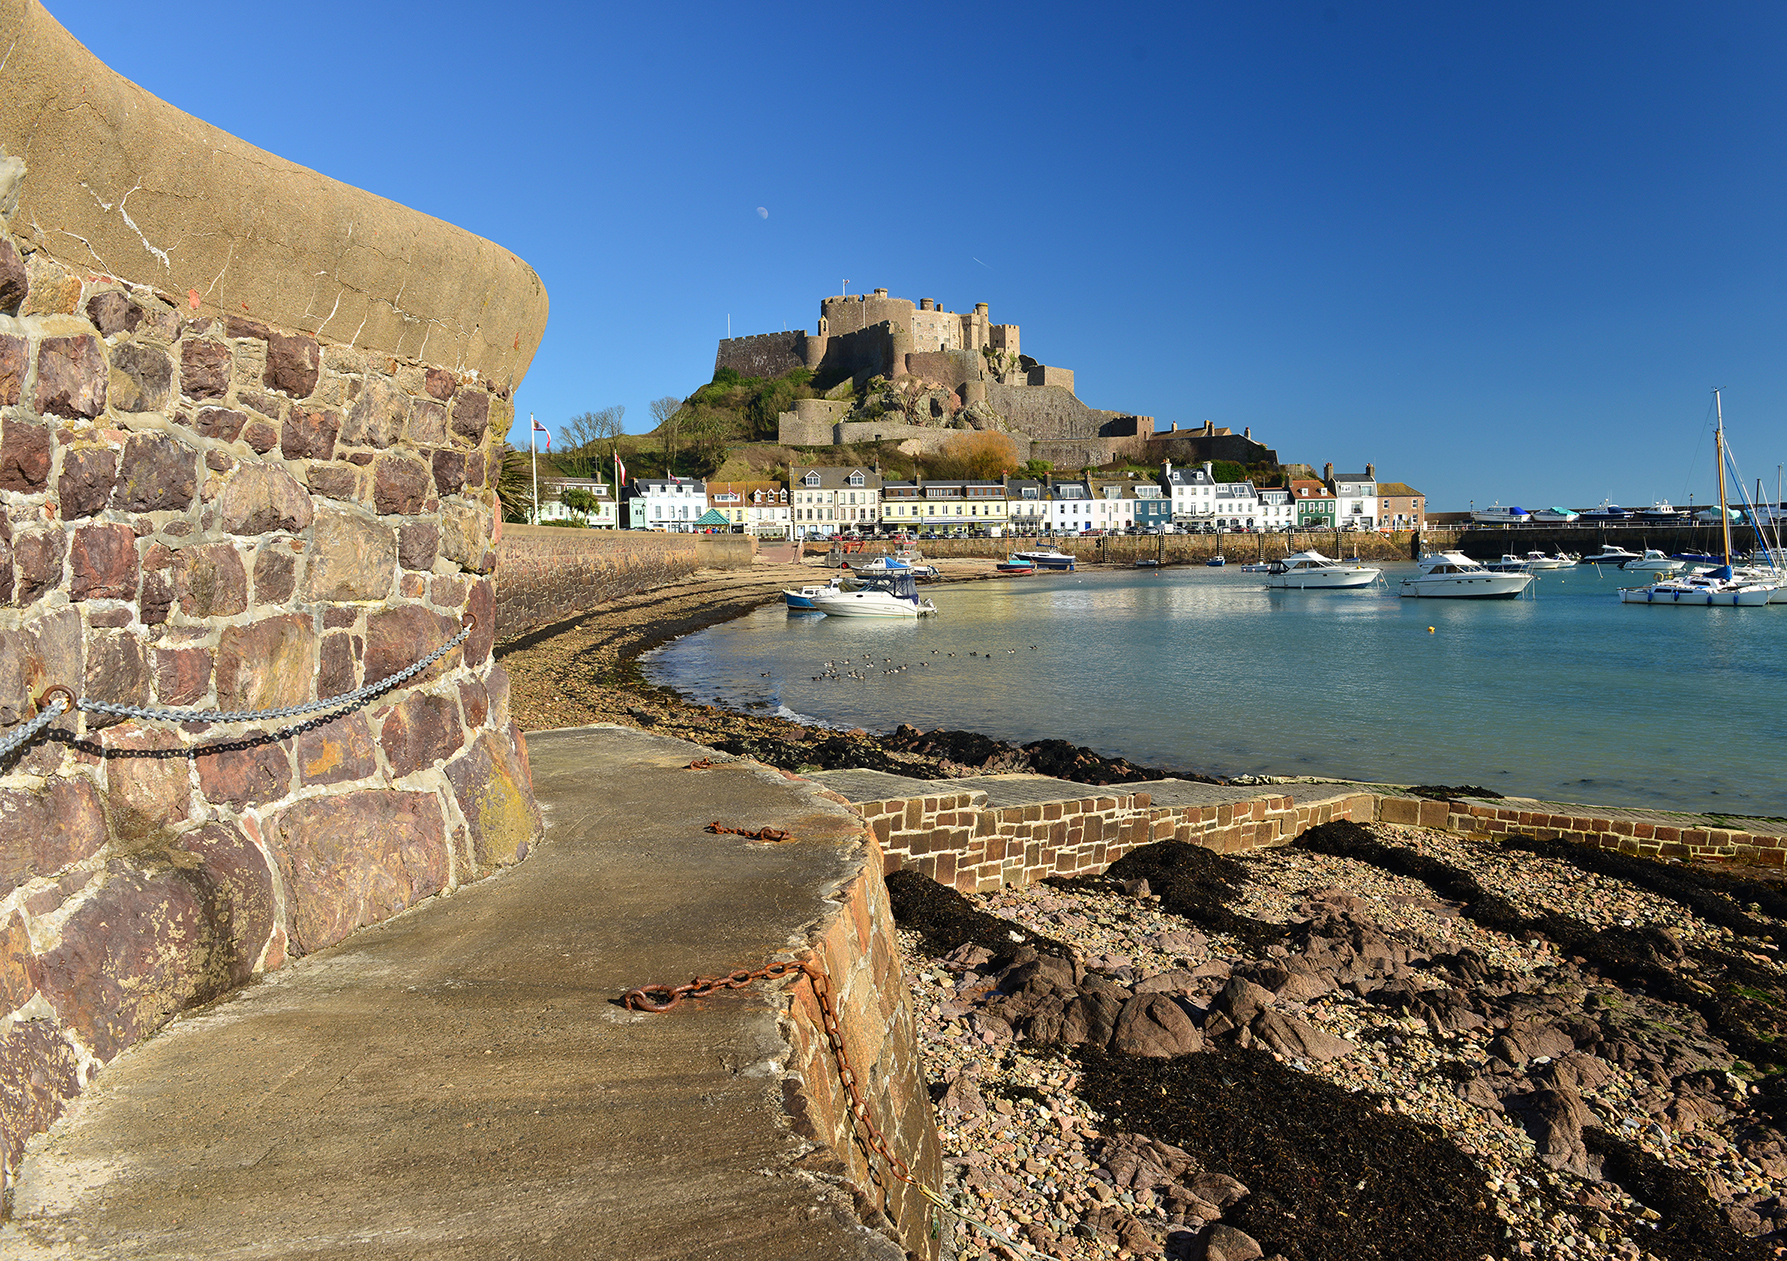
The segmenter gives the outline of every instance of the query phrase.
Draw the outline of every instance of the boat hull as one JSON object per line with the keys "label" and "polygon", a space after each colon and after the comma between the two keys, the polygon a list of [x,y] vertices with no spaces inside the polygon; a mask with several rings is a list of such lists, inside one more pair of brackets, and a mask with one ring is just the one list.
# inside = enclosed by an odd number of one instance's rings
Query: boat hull
{"label": "boat hull", "polygon": [[1270,575],[1266,581],[1269,588],[1303,590],[1354,589],[1369,586],[1376,582],[1380,571],[1368,568],[1356,570],[1317,570],[1306,573],[1291,573]]}
{"label": "boat hull", "polygon": [[1621,603],[1656,605],[1715,607],[1760,607],[1770,603],[1772,592],[1767,588],[1744,588],[1733,590],[1717,591],[1693,589],[1675,590],[1659,590],[1651,588],[1627,588],[1620,591]]}
{"label": "boat hull", "polygon": [[1405,579],[1400,583],[1399,596],[1406,598],[1484,599],[1513,599],[1519,597],[1534,579],[1529,573],[1507,574],[1484,572],[1480,574],[1450,575]]}
{"label": "boat hull", "polygon": [[892,596],[884,592],[872,591],[844,592],[832,596],[817,598],[815,608],[829,617],[856,618],[907,619],[934,614],[936,610],[929,600],[913,601]]}

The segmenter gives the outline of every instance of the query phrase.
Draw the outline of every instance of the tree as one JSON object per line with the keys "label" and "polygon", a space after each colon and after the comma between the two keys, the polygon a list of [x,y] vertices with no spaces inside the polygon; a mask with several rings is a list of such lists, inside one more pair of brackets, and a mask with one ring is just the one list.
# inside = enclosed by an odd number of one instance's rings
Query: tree
{"label": "tree", "polygon": [[675,455],[680,426],[679,417],[684,405],[682,400],[669,396],[653,399],[649,407],[664,445],[666,475],[673,475],[672,465]]}
{"label": "tree", "polygon": [[598,514],[602,506],[603,501],[589,491],[580,488],[572,487],[562,491],[560,495],[561,502],[573,512],[585,517]]}
{"label": "tree", "polygon": [[559,436],[563,451],[555,461],[562,471],[572,476],[586,478],[601,478],[604,467],[611,464],[617,441],[623,431],[624,405],[617,404],[576,416],[561,426]]}
{"label": "tree", "polygon": [[532,487],[530,463],[527,456],[504,441],[501,448],[501,462],[498,483],[496,488],[503,519],[509,522],[527,522],[531,517]]}
{"label": "tree", "polygon": [[994,431],[968,431],[950,439],[931,462],[933,476],[952,478],[991,480],[1018,468],[1017,446],[1008,435]]}

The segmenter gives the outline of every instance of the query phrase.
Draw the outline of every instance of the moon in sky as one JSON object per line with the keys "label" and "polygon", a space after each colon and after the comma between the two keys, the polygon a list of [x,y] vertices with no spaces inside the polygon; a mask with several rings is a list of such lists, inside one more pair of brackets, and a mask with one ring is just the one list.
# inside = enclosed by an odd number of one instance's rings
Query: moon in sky
{"label": "moon in sky", "polygon": [[756,208],[756,212],[761,219],[766,219],[770,216],[767,208],[760,206]]}

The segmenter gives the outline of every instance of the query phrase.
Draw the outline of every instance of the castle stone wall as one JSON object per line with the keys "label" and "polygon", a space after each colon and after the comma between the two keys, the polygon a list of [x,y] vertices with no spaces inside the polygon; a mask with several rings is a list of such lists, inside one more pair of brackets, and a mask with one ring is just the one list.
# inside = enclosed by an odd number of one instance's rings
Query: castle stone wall
{"label": "castle stone wall", "polygon": [[953,390],[957,390],[969,381],[980,381],[984,376],[982,357],[975,351],[939,351],[935,352],[916,352],[905,355],[904,372],[942,384]]}
{"label": "castle stone wall", "polygon": [[806,333],[801,329],[720,340],[716,356],[715,374],[722,368],[731,368],[746,377],[775,378],[806,365]]}
{"label": "castle stone wall", "polygon": [[1098,437],[1106,423],[1117,414],[1093,409],[1076,398],[1070,390],[1054,385],[1032,386],[1011,386],[994,381],[988,383],[988,403],[1016,428],[1021,429],[1039,441]]}
{"label": "castle stone wall", "polygon": [[1069,369],[1038,364],[1027,372],[1027,384],[1032,387],[1057,387],[1065,390],[1071,395],[1074,391],[1074,372]]}
{"label": "castle stone wall", "polygon": [[540,834],[523,739],[509,719],[507,675],[492,662],[497,448],[514,415],[509,393],[530,362],[545,321],[545,293],[533,271],[494,244],[255,150],[149,96],[96,61],[33,0],[0,0],[7,93],[0,94],[0,584],[0,733],[19,724],[53,685],[87,700],[184,709],[260,710],[334,698],[402,671],[474,620],[469,640],[402,685],[338,717],[229,723],[70,714],[0,766],[0,1188],[8,1185],[26,1139],[49,1123],[105,1062],[182,1011],[436,894],[520,861]]}

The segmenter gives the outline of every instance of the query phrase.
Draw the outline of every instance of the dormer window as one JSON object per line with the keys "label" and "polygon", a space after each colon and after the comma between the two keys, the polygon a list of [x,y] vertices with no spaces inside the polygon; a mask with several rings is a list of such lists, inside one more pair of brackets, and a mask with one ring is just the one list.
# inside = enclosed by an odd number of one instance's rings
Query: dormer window
{"label": "dormer window", "polygon": [[803,485],[812,488],[817,488],[821,482],[820,474],[815,470],[808,473],[803,479]]}
{"label": "dormer window", "polygon": [[853,471],[848,478],[848,484],[853,487],[861,487],[864,483],[863,475],[858,471]]}

